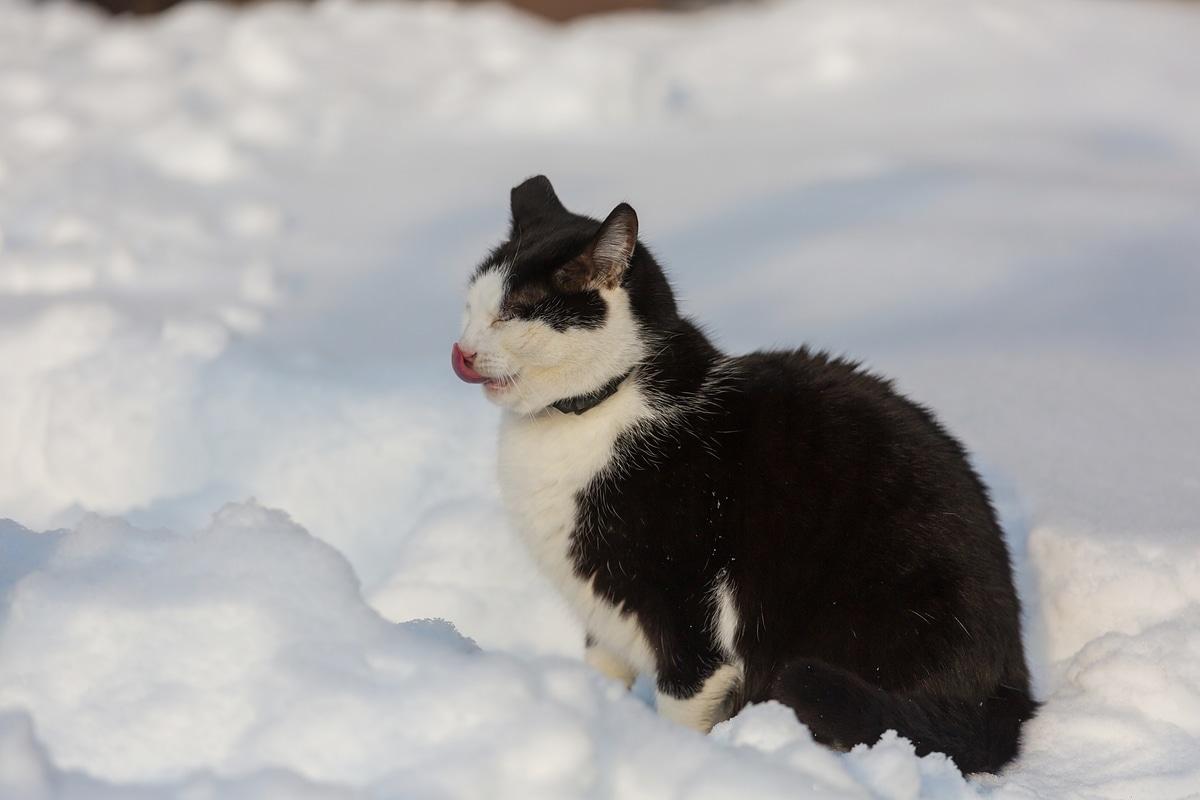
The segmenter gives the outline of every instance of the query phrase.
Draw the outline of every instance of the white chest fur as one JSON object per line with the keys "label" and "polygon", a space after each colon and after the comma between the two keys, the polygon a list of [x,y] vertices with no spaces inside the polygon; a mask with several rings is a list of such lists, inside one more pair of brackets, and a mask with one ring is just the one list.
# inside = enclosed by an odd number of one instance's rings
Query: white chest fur
{"label": "white chest fur", "polygon": [[654,672],[653,657],[635,617],[594,594],[590,581],[577,576],[570,554],[570,538],[576,526],[578,494],[614,459],[614,446],[621,433],[653,415],[635,385],[625,385],[607,401],[579,416],[552,412],[532,418],[508,413],[502,423],[500,438],[500,484],[510,519],[544,574],[554,583],[584,624],[585,630],[606,648],[643,673]]}

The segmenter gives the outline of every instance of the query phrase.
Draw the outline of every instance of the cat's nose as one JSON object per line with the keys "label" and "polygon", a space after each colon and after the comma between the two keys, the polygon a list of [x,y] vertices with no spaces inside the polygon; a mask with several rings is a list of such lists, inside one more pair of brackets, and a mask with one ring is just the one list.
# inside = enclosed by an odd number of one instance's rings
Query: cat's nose
{"label": "cat's nose", "polygon": [[465,351],[456,341],[452,348],[452,366],[455,373],[461,380],[470,383],[483,383],[488,379],[474,370],[473,363],[477,353],[473,351]]}

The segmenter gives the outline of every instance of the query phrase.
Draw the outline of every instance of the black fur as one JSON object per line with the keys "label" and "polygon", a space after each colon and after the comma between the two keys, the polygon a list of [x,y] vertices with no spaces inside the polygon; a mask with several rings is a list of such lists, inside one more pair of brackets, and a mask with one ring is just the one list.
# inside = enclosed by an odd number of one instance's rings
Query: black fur
{"label": "black fur", "polygon": [[[637,615],[656,654],[659,689],[677,697],[691,696],[726,658],[713,642],[711,589],[723,577],[733,586],[739,624],[735,643],[746,677],[731,706],[774,699],[787,703],[820,741],[840,748],[875,740],[890,727],[912,740],[918,752],[945,751],[964,772],[997,771],[1018,752],[1021,724],[1035,713],[1020,633],[1020,612],[1007,550],[987,493],[958,442],[922,407],[897,394],[890,383],[849,362],[803,349],[726,357],[677,308],[667,280],[649,251],[639,244],[622,279],[643,334],[656,344],[631,377],[674,421],[662,429],[637,429],[619,441],[619,469],[609,470],[578,498],[578,525],[572,540],[576,571],[612,602]],[[564,210],[544,177],[514,189],[514,235],[483,266],[512,262],[511,290],[534,285],[548,297],[559,296],[552,276],[584,251],[600,223]],[[589,308],[593,300],[577,299],[560,307]]]}

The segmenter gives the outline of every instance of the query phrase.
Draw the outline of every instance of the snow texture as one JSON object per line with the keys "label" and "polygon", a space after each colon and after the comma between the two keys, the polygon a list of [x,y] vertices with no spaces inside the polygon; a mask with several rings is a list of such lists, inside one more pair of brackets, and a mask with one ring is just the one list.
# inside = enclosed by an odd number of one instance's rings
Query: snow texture
{"label": "snow texture", "polygon": [[[195,3],[148,21],[110,21],[79,7],[0,0],[0,518],[0,587],[0,798],[82,798],[1183,798],[1200,794],[1200,212],[1200,7],[1190,4],[1008,0],[809,0],[728,7],[688,16],[626,15],[552,28],[499,6],[390,3],[266,4],[239,11]],[[1041,714],[1028,728],[1025,755],[1000,777],[964,777],[942,756],[919,758],[895,735],[842,755],[818,747],[785,707],[753,706],[705,738],[655,717],[644,683],[628,695],[581,664],[581,635],[504,524],[493,477],[495,414],[446,365],[469,268],[505,229],[507,188],[539,171],[551,175],[568,206],[600,216],[627,198],[690,309],[730,351],[806,342],[859,356],[934,409],[966,441],[997,500],[1016,560]]]}

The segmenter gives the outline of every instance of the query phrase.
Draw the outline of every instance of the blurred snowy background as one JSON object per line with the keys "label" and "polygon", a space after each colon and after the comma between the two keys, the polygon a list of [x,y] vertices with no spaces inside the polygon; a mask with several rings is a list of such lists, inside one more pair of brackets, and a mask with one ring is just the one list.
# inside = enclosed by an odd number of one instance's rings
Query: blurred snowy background
{"label": "blurred snowy background", "polygon": [[[0,618],[0,798],[795,798],[1180,798],[1200,795],[1200,4],[1084,0],[796,0],[593,17],[561,27],[495,4],[323,2],[232,7],[194,3],[145,19],[110,18],[90,7],[0,0],[0,519]],[[918,759],[895,737],[844,756],[821,750],[783,708],[751,708],[706,739],[657,719],[641,694],[625,696],[580,665],[581,635],[506,530],[493,479],[495,412],[447,366],[469,268],[506,230],[508,188],[535,172],[549,174],[569,208],[598,215],[629,199],[687,306],[730,351],[807,342],[862,358],[937,411],[966,442],[993,490],[1016,557],[1042,714],[1028,729],[1026,753],[1004,776],[965,779],[941,756]]]}

